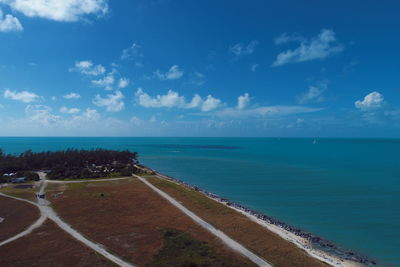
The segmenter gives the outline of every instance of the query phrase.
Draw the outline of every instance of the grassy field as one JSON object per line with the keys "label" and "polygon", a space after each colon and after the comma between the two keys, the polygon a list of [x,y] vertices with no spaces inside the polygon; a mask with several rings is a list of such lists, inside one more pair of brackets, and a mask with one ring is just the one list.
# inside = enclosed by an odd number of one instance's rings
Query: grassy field
{"label": "grassy field", "polygon": [[327,266],[323,263],[310,257],[302,250],[297,247],[293,244],[281,238],[260,225],[252,221],[242,214],[226,206],[211,199],[196,191],[166,180],[154,177],[146,177],[151,183],[179,201],[189,209],[219,229],[223,231],[231,237],[270,262],[277,266]]}
{"label": "grassy field", "polygon": [[2,193],[16,197],[22,198],[36,202],[36,192],[40,190],[37,188],[25,188],[23,189],[15,188],[15,185],[11,185],[7,187],[0,188],[0,193]]}
{"label": "grassy field", "polygon": [[40,213],[38,209],[34,206],[28,203],[23,202],[16,200],[0,196],[0,217],[4,218],[4,221],[0,225],[0,241],[3,241],[25,230],[28,226],[32,224],[40,217]]}
{"label": "grassy field", "polygon": [[162,229],[162,233],[164,238],[164,246],[158,253],[150,264],[146,265],[150,267],[169,266],[213,266],[217,267],[222,266],[240,266],[240,263],[237,264],[229,259],[216,253],[206,242],[201,242],[193,238],[189,235],[183,232],[173,229]]}
{"label": "grassy field", "polygon": [[[57,192],[57,187],[53,186],[47,194],[56,212],[70,225],[90,239],[102,244],[109,251],[139,266],[183,266],[178,264],[183,262],[189,266],[254,266],[253,264],[228,248],[215,237],[206,231],[177,209],[166,201],[137,179],[133,179],[98,183],[90,183],[68,184],[58,189],[64,193],[56,198],[52,198]],[[190,252],[190,256],[182,257],[182,253]],[[165,229],[173,233],[173,235],[166,235]],[[165,265],[159,265],[162,261]],[[176,238],[171,238],[176,234]]]}
{"label": "grassy field", "polygon": [[94,252],[71,237],[52,222],[47,220],[44,225],[34,231],[30,234],[4,246],[0,247],[0,266],[14,266],[18,267],[33,266],[49,267],[58,266],[62,267],[77,266],[115,266],[102,256]]}
{"label": "grassy field", "polygon": [[[74,183],[49,183],[46,192],[46,197],[62,219],[89,239],[104,246],[108,251],[138,266],[254,266],[254,264],[224,245],[220,240],[200,226],[136,178],[110,181]],[[308,256],[305,252],[236,211],[203,195],[196,191],[166,180],[150,175],[145,175],[148,181],[180,202],[193,212],[255,253],[277,266],[327,266]],[[50,221],[31,234],[0,248],[0,266],[8,265],[19,266],[51,266],[52,261],[59,266],[110,266],[109,262],[69,236]],[[0,240],[5,239],[23,230],[40,216],[37,208],[25,203],[0,197],[0,217],[7,218],[0,226]],[[38,189],[18,189],[10,187],[0,189],[4,193],[28,199],[35,200],[35,193]]]}

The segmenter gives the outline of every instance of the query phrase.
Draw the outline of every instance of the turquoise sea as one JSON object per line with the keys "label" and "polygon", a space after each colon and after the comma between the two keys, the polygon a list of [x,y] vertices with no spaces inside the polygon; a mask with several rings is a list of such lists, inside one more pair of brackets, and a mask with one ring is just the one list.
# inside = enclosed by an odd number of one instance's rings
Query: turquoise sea
{"label": "turquoise sea", "polygon": [[141,162],[161,172],[202,188],[238,203],[271,216],[334,242],[340,246],[368,255],[383,265],[400,266],[400,139],[315,139],[246,138],[11,138],[0,138],[0,148],[7,153],[20,153],[27,149],[35,151],[56,150],[70,148],[94,148],[127,149],[139,152]]}

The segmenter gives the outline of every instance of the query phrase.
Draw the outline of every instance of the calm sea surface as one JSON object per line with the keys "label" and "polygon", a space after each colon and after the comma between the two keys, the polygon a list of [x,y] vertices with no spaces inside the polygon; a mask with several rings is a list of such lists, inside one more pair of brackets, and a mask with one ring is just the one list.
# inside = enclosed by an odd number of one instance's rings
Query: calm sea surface
{"label": "calm sea surface", "polygon": [[27,149],[35,151],[56,150],[70,148],[92,148],[127,149],[139,152],[141,162],[161,172],[182,180],[266,214],[330,240],[343,247],[352,249],[372,257],[384,264],[400,266],[400,139],[317,139],[315,143],[313,139],[243,138],[8,138],[0,138],[0,148],[7,153],[20,153]]}

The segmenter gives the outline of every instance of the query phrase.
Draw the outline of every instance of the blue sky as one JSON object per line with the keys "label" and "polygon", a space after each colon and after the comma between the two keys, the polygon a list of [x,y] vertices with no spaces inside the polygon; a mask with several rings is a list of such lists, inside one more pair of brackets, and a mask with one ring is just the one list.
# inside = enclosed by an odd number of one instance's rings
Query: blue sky
{"label": "blue sky", "polygon": [[0,136],[256,136],[305,137],[400,137],[400,131],[400,48],[398,12],[400,5],[397,1],[306,1],[259,1],[123,0],[0,0]]}

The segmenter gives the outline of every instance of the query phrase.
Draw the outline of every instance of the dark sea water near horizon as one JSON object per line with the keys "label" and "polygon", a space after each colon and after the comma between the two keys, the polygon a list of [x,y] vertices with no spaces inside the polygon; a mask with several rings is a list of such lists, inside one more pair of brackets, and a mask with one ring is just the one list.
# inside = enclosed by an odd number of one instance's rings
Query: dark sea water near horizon
{"label": "dark sea water near horizon", "polygon": [[381,265],[400,266],[400,139],[321,139],[271,138],[148,138],[126,137],[122,138],[74,137],[1,137],[0,147],[6,153],[20,153],[28,149],[35,151],[57,150],[71,148],[85,149],[104,148],[121,150],[126,149],[139,152],[139,159],[141,163],[168,175],[200,187],[208,191],[265,214],[329,240],[345,248],[351,249],[377,260]]}

